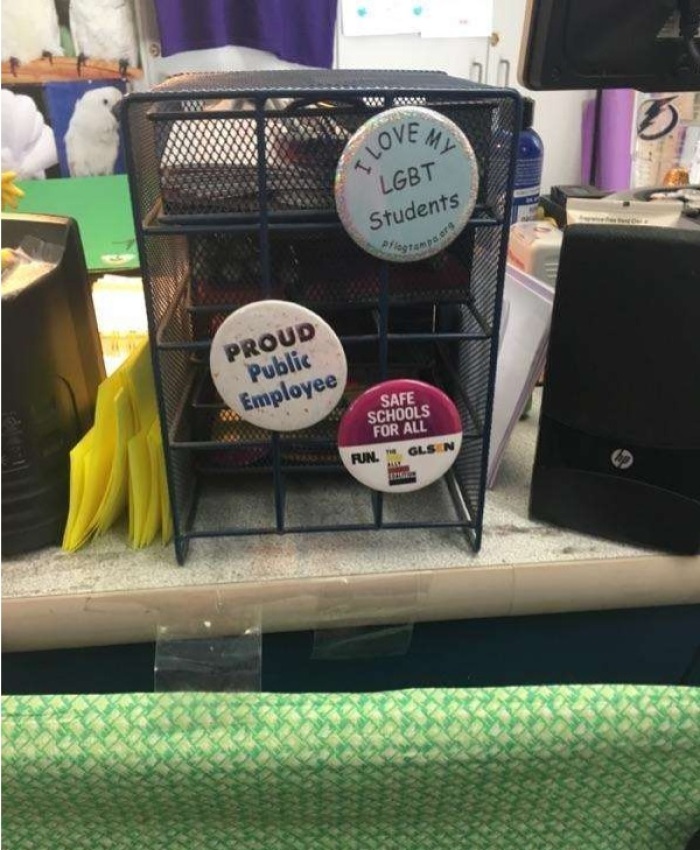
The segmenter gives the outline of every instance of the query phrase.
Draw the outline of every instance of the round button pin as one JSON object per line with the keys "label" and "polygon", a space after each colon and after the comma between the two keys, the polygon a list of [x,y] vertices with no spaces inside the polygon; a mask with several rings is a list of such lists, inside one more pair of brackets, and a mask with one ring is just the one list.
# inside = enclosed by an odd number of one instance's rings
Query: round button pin
{"label": "round button pin", "polygon": [[210,367],[214,384],[225,403],[244,420],[273,431],[293,431],[309,427],[325,418],[336,406],[342,397],[347,378],[347,365],[344,350],[336,334],[328,324],[313,312],[293,302],[266,300],[246,305],[228,316],[218,329],[211,344]]}
{"label": "round button pin", "polygon": [[445,474],[455,461],[462,443],[462,425],[458,409],[446,394],[434,386],[412,379],[397,379],[378,384],[365,391],[348,409],[340,423],[338,437],[339,452],[343,463],[352,476],[370,488],[390,493],[410,492],[427,486]]}
{"label": "round button pin", "polygon": [[457,237],[467,223],[475,205],[478,188],[478,169],[475,154],[467,137],[455,123],[439,113],[424,107],[402,106],[387,110],[371,118],[360,127],[348,142],[341,156],[336,170],[335,197],[338,214],[349,235],[367,252],[382,259],[398,262],[409,262],[426,258],[443,250]]}

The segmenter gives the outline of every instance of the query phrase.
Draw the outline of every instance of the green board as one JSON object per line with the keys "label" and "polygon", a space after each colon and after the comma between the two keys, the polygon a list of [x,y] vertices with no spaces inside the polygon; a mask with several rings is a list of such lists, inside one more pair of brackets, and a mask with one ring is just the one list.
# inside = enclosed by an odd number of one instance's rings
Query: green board
{"label": "green board", "polygon": [[111,271],[116,272],[139,269],[138,249],[135,240],[133,217],[127,179],[125,175],[23,181],[18,184],[25,193],[25,197],[21,199],[16,212],[58,215],[74,218],[78,223],[85,252],[88,269],[91,273]]}

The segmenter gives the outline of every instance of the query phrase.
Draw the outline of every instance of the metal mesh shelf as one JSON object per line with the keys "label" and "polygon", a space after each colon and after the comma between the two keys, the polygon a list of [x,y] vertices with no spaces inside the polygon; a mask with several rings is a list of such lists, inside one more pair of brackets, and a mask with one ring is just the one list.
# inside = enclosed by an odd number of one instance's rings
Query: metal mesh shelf
{"label": "metal mesh shelf", "polygon": [[[299,467],[287,469],[278,502],[264,475],[246,475],[244,488],[240,479],[231,480],[223,476],[207,475],[202,477],[200,497],[201,508],[186,533],[186,540],[210,537],[227,537],[280,533],[277,521],[280,516],[285,532],[321,533],[332,531],[370,531],[379,529],[398,532],[417,527],[462,530],[472,542],[477,532],[477,522],[470,517],[468,507],[463,502],[459,511],[455,511],[455,493],[460,498],[454,476],[450,473],[423,493],[396,495],[373,495],[335,468],[317,470],[320,474],[309,476],[309,469]],[[324,492],[324,502],[318,503],[319,488]]]}
{"label": "metal mesh shelf", "polygon": [[501,103],[482,96],[471,100],[445,95],[403,98],[395,96],[367,97],[347,91],[342,99],[316,97],[261,98],[241,93],[225,107],[225,99],[193,98],[155,102],[148,110],[159,164],[158,172],[163,215],[179,217],[224,214],[244,215],[264,211],[266,215],[300,212],[318,214],[334,212],[333,187],[337,162],[350,137],[363,122],[390,104],[406,103],[438,107],[467,133],[475,150],[481,181],[479,204],[489,204],[493,152],[490,148],[493,118]]}
{"label": "metal mesh shelf", "polygon": [[[200,471],[229,474],[271,468],[275,452],[284,467],[341,467],[337,448],[337,429],[343,414],[356,397],[378,380],[377,370],[370,364],[356,364],[352,366],[346,391],[339,405],[326,419],[307,429],[280,434],[275,444],[271,432],[247,422],[224,404],[214,387],[207,369],[201,364],[197,366],[197,376],[192,383],[191,398],[182,406],[170,432],[169,447],[176,450],[191,450],[200,454],[196,464]],[[412,377],[429,380],[450,391],[456,399],[462,415],[464,440],[482,440],[484,422],[460,385],[455,372],[445,360],[446,352],[437,349],[433,351],[413,351],[413,361],[394,367],[390,376]]]}
{"label": "metal mesh shelf", "polygon": [[[338,309],[338,299],[320,304],[305,298],[292,299],[285,293],[272,293],[270,297],[292,300],[314,307],[315,311],[331,325],[344,343],[350,346],[370,346],[384,340],[397,346],[440,338],[483,340],[492,337],[492,327],[474,297],[467,291],[454,293],[454,301],[441,303],[437,300],[421,302],[414,305],[394,304],[388,298],[386,327],[382,328],[378,310],[374,309],[379,297],[359,304],[348,301],[344,309]],[[207,300],[212,303],[193,303],[192,290],[198,285],[186,276],[175,289],[155,331],[155,340],[159,349],[196,352],[202,363],[207,357],[211,341],[223,320],[235,309],[265,297],[261,287],[254,285],[230,286],[219,289]]]}
{"label": "metal mesh shelf", "polygon": [[[187,215],[168,214],[164,212],[160,197],[156,204],[147,214],[142,224],[145,233],[152,235],[164,235],[182,232],[220,232],[257,233],[259,226],[259,214],[255,211],[248,213],[207,213]],[[281,212],[271,211],[268,215],[268,227],[271,232],[292,233],[296,230],[306,230],[311,222],[319,227],[338,228],[342,226],[335,210],[312,210],[307,213],[301,210]],[[503,223],[500,213],[486,204],[476,204],[468,225],[472,227],[500,227]]]}
{"label": "metal mesh shelf", "polygon": [[[480,546],[488,442],[513,169],[520,110],[518,95],[431,72],[299,71],[184,75],[126,99],[122,115],[137,236],[141,255],[158,398],[163,427],[178,561],[184,561],[189,540],[195,537],[309,531],[423,527],[462,528],[474,549]],[[480,187],[475,209],[466,228],[447,250],[428,260],[407,264],[383,263],[359,249],[341,227],[332,198],[337,160],[349,138],[371,115],[401,104],[424,105],[451,118],[469,137],[478,163]],[[208,377],[209,347],[222,320],[236,308],[266,297],[296,301],[318,312],[338,333],[346,351],[350,379],[345,398],[329,418],[303,432],[274,434],[241,421],[217,396]],[[336,443],[338,422],[346,406],[363,388],[390,377],[415,377],[441,386],[456,402],[465,432],[462,448],[450,473],[431,492],[386,496],[366,490],[341,470]],[[328,487],[334,487],[335,501],[323,501]]]}

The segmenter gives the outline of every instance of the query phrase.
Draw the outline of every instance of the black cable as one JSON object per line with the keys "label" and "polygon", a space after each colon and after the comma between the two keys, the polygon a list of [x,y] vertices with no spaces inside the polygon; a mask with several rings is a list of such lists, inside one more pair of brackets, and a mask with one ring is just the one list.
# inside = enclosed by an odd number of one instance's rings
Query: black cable
{"label": "black cable", "polygon": [[591,154],[589,172],[589,184],[595,186],[596,182],[599,158],[600,139],[602,116],[602,107],[603,93],[602,89],[597,89],[596,94],[594,112],[592,137],[591,146]]}
{"label": "black cable", "polygon": [[678,7],[680,15],[679,34],[684,43],[685,47],[690,58],[696,67],[700,68],[700,39],[698,39],[697,34],[700,27],[700,0],[678,0]]}

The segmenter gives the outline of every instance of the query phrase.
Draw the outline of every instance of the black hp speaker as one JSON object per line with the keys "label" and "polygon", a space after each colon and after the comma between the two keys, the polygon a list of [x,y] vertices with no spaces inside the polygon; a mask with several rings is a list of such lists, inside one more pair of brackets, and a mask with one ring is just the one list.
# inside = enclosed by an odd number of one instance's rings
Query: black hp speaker
{"label": "black hp speaker", "polygon": [[529,508],[531,517],[592,534],[689,555],[700,551],[700,226],[687,229],[581,225],[567,228],[560,263],[552,323],[548,365]]}

